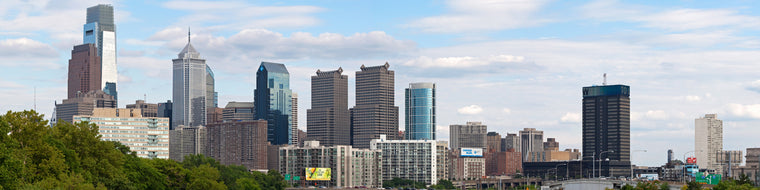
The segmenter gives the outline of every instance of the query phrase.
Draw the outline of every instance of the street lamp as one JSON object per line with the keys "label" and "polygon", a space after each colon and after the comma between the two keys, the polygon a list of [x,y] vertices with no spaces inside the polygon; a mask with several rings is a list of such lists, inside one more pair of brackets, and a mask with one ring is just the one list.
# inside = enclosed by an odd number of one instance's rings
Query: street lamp
{"label": "street lamp", "polygon": [[[634,178],[633,167],[632,158],[632,154],[631,156],[631,164],[630,162],[631,166],[631,176],[630,176],[632,180]],[[647,152],[647,150],[634,150],[631,152]]]}
{"label": "street lamp", "polygon": [[[600,157],[599,162],[599,167],[600,165],[599,172],[599,177],[601,177],[601,173],[602,169],[601,164],[602,166],[602,156],[604,153],[608,153],[609,152],[614,153],[614,150],[610,150],[608,151],[602,151],[600,154],[599,159]],[[609,160],[608,158],[607,160]]]}

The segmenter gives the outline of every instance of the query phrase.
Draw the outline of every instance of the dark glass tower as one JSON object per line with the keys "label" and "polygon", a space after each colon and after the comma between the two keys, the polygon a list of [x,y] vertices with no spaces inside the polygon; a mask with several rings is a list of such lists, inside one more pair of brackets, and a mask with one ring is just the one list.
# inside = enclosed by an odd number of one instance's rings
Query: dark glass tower
{"label": "dark glass tower", "polygon": [[398,107],[394,105],[394,71],[389,70],[390,65],[386,62],[384,65],[368,67],[361,66],[361,71],[356,71],[356,106],[350,110],[351,114],[352,146],[358,148],[370,148],[370,141],[373,139],[380,139],[380,135],[386,135],[387,139],[392,140],[396,140],[398,135]]}
{"label": "dark glass tower", "polygon": [[342,67],[337,70],[331,71],[317,71],[315,76],[311,76],[311,101],[312,99],[311,109],[307,109],[307,136],[311,139],[320,141],[320,145],[328,146],[337,145],[350,145],[351,141],[351,132],[349,120],[347,93],[348,75],[342,75]]}
{"label": "dark glass tower", "polygon": [[289,87],[289,73],[284,64],[267,62],[262,62],[256,74],[256,87],[254,95],[255,119],[262,119],[267,120],[267,139],[272,145],[288,144],[292,144],[293,135],[291,130],[292,114],[292,91]]}
{"label": "dark glass tower", "polygon": [[405,94],[405,116],[406,128],[405,135],[406,140],[435,140],[436,113],[436,96],[435,94],[436,88],[434,83],[411,83],[409,88],[406,89]]}
{"label": "dark glass tower", "polygon": [[584,160],[590,160],[592,155],[597,160],[602,160],[601,171],[601,176],[630,176],[630,87],[625,85],[604,85],[598,86],[583,87],[582,91],[583,95],[583,119],[582,123],[583,149]]}

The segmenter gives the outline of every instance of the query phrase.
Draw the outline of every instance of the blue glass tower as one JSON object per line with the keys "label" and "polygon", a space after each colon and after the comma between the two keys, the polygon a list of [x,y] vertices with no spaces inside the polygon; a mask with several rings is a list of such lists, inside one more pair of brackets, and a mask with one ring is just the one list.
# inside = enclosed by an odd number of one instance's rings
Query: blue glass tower
{"label": "blue glass tower", "polygon": [[289,87],[289,73],[284,65],[279,63],[262,62],[256,74],[256,87],[254,95],[255,119],[263,119],[268,121],[267,139],[272,145],[289,144],[296,144],[292,141],[293,136],[291,128],[292,116],[292,91]]}
{"label": "blue glass tower", "polygon": [[405,89],[405,125],[405,136],[406,140],[435,140],[436,123],[435,112],[436,108],[435,93],[436,88],[434,83],[411,83],[409,88]]}

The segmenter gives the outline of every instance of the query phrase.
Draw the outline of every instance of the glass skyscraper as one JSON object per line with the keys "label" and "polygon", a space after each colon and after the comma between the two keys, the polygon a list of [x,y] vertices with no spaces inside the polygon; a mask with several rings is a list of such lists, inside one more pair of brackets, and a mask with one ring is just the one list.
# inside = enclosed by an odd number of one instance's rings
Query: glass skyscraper
{"label": "glass skyscraper", "polygon": [[87,8],[87,14],[86,23],[84,26],[84,31],[83,40],[85,44],[94,44],[97,48],[99,56],[101,60],[101,88],[107,93],[117,99],[116,89],[117,77],[118,79],[116,60],[116,37],[114,19],[114,13],[113,6],[102,4]]}
{"label": "glass skyscraper", "polygon": [[207,111],[208,92],[214,90],[209,88],[213,88],[213,84],[209,86],[207,81],[210,70],[206,64],[206,60],[201,58],[199,52],[197,52],[188,40],[188,43],[182,51],[178,54],[178,58],[173,60],[173,93],[172,116],[172,120],[171,124],[173,129],[180,125],[195,127],[201,125],[206,125]]}
{"label": "glass skyscraper", "polygon": [[255,119],[262,119],[267,120],[267,139],[272,145],[289,144],[297,144],[297,142],[293,142],[293,136],[297,134],[292,134],[292,91],[289,86],[289,73],[284,64],[267,62],[262,62],[256,74],[256,88],[254,92],[255,115]]}
{"label": "glass skyscraper", "polygon": [[436,112],[436,97],[435,93],[436,89],[434,83],[411,83],[409,88],[405,89],[405,131],[405,136],[406,140],[435,140]]}

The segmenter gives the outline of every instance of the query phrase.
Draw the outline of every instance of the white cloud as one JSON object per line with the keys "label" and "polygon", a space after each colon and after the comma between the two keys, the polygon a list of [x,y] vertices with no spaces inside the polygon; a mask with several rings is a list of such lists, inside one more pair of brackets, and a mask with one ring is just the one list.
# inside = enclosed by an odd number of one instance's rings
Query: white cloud
{"label": "white cloud", "polygon": [[282,28],[312,26],[317,24],[321,21],[311,15],[325,10],[315,6],[258,6],[239,1],[235,2],[199,1],[170,1],[163,4],[163,6],[170,9],[190,11],[194,13],[181,18],[177,25],[183,26],[192,25],[200,25],[219,30],[236,30],[252,28]]}
{"label": "white cloud", "polygon": [[580,123],[582,119],[581,113],[573,113],[569,112],[562,116],[560,120],[563,122],[568,123]]}
{"label": "white cloud", "polygon": [[692,95],[687,95],[689,96],[685,96],[685,99],[690,102],[697,102],[701,100],[701,97],[700,96]]}
{"label": "white cloud", "polygon": [[7,57],[57,57],[58,54],[53,47],[47,44],[41,42],[26,38],[18,38],[16,39],[8,39],[0,41],[0,56]]}
{"label": "white cloud", "polygon": [[409,66],[425,68],[435,67],[452,68],[463,68],[472,67],[485,66],[496,63],[506,63],[523,62],[525,58],[521,56],[505,55],[494,55],[487,57],[472,57],[468,56],[458,57],[443,57],[434,59],[426,56],[420,56],[419,58],[412,60],[408,61],[403,65]]}
{"label": "white cloud", "polygon": [[760,80],[755,80],[757,81],[754,81],[748,84],[746,88],[748,90],[760,93]]}
{"label": "white cloud", "polygon": [[468,106],[462,107],[457,110],[459,112],[457,113],[468,115],[473,115],[481,113],[483,110],[481,106],[477,105],[470,105]]}
{"label": "white cloud", "polygon": [[645,113],[645,115],[646,117],[651,119],[662,120],[668,119],[670,116],[665,111],[661,110],[650,110]]}
{"label": "white cloud", "polygon": [[734,10],[718,9],[705,10],[701,9],[677,9],[648,15],[643,15],[633,19],[645,22],[645,26],[679,31],[709,28],[728,27],[726,26],[739,27],[749,27],[758,28],[760,21],[760,17],[741,15]]}
{"label": "white cloud", "polygon": [[506,114],[511,114],[512,112],[513,111],[509,108],[503,108],[503,110],[502,111]]}
{"label": "white cloud", "polygon": [[760,104],[750,104],[748,105],[731,103],[727,105],[727,110],[729,114],[739,117],[751,118],[756,119],[760,119]]}
{"label": "white cloud", "polygon": [[450,11],[442,15],[428,17],[416,20],[405,25],[409,27],[419,28],[426,32],[441,33],[454,33],[480,31],[492,31],[524,27],[535,26],[548,21],[536,18],[533,15],[548,2],[544,0],[486,0],[480,1],[458,0],[448,0],[446,3]]}

